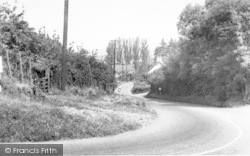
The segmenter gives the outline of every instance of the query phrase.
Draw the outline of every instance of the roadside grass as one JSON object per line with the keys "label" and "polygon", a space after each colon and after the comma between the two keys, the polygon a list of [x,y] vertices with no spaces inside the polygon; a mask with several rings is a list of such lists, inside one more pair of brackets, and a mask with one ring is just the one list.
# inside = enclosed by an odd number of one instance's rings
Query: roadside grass
{"label": "roadside grass", "polygon": [[193,95],[189,96],[183,96],[185,97],[179,96],[175,96],[161,95],[150,93],[145,97],[149,98],[160,99],[177,102],[189,103],[194,104],[210,106],[217,107],[229,107],[227,108],[234,107],[238,107],[246,105],[248,105],[247,103],[241,100],[243,98],[239,97],[232,97],[226,101],[222,102],[218,101],[216,97],[210,96],[205,96],[205,97]]}
{"label": "roadside grass", "polygon": [[[21,96],[17,95],[18,92],[11,93],[8,88],[7,88],[5,93],[0,93],[0,142],[32,142],[81,138],[100,137],[122,133],[128,131],[137,129],[150,123],[156,116],[155,111],[148,107],[145,102],[140,99],[132,97],[112,94],[112,95],[107,94],[103,91],[91,88],[88,88],[83,90],[79,88],[70,88],[65,93],[55,89],[50,94],[46,96],[45,101],[41,102],[41,101],[30,100],[29,98],[22,98],[26,95]],[[12,84],[12,90],[18,90]]]}
{"label": "roadside grass", "polygon": [[149,84],[145,82],[136,81],[135,83],[134,81],[134,85],[131,91],[133,94],[145,93],[150,91],[150,87],[151,88]]}

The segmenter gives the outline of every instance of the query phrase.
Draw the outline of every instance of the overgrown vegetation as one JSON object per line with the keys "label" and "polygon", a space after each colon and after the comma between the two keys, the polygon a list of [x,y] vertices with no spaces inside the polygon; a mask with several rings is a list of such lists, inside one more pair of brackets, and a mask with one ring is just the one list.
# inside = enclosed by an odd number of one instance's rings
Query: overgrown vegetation
{"label": "overgrown vegetation", "polygon": [[[51,70],[50,75],[50,86],[59,87],[61,83],[61,60],[62,46],[57,35],[55,34],[50,36],[46,33],[45,29],[41,29],[37,32],[29,26],[28,22],[23,20],[24,12],[17,12],[16,7],[11,7],[7,4],[2,4],[0,7],[0,46],[2,53],[4,69],[9,77],[17,78],[20,82],[27,81],[32,82],[33,70],[41,71],[48,68]],[[106,64],[97,60],[95,52],[91,54],[82,47],[75,49],[73,44],[71,44],[67,50],[66,63],[67,75],[66,79],[67,85],[72,86],[87,87],[93,86],[101,88],[108,91],[110,87],[115,85],[115,80],[113,75]]]}
{"label": "overgrown vegetation", "polygon": [[232,97],[244,100],[249,103],[249,59],[250,19],[250,2],[246,0],[206,0],[205,5],[187,5],[180,15],[178,25],[178,29],[181,36],[178,41],[172,40],[169,43],[161,44],[161,48],[157,49],[156,54],[161,55],[165,63],[162,74],[158,77],[154,74],[150,79],[152,93],[157,93],[158,86],[161,86],[163,94],[169,97],[189,97],[205,99],[207,97],[213,97],[223,107]]}
{"label": "overgrown vegetation", "polygon": [[46,96],[44,101],[39,101],[36,99],[31,99],[29,92],[29,84],[18,85],[18,81],[7,79],[3,79],[9,81],[3,82],[4,86],[4,94],[0,94],[0,142],[20,142],[33,141],[31,142],[54,140],[80,138],[99,137],[116,134],[137,129],[142,126],[148,124],[156,116],[155,112],[148,107],[145,102],[139,99],[130,97],[112,94],[112,95],[105,93],[107,92],[91,88],[82,89],[79,87],[68,88],[66,92],[55,89],[52,90],[49,95],[43,95]]}
{"label": "overgrown vegetation", "polygon": [[142,82],[138,81],[137,80],[134,84],[134,85],[131,91],[132,91],[133,94],[144,93],[151,91],[150,90],[150,86],[147,82],[143,81]]}
{"label": "overgrown vegetation", "polygon": [[[116,86],[115,78],[112,72],[104,62],[98,60],[95,53],[91,54],[82,47],[74,49],[72,43],[67,50],[66,65],[67,72],[66,83],[67,81],[66,91],[62,91],[58,90],[61,84],[61,56],[62,46],[56,34],[49,36],[43,28],[37,32],[27,24],[29,23],[23,20],[24,12],[18,13],[15,7],[10,7],[7,3],[0,5],[0,47],[2,52],[4,71],[1,80],[1,84],[4,93],[0,95],[0,142],[8,142],[43,141],[65,139],[94,137],[112,135],[136,129],[150,122],[155,116],[155,112],[150,109],[142,100],[130,97],[122,96],[111,94],[112,88]],[[34,71],[39,78],[44,77],[48,68],[50,69],[49,86],[51,88],[47,94],[43,93],[34,82]]]}

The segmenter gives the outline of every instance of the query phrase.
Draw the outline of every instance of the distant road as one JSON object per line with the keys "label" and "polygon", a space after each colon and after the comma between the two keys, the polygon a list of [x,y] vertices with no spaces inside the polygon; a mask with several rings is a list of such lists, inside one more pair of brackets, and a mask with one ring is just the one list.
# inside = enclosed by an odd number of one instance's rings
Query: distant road
{"label": "distant road", "polygon": [[[157,154],[166,155],[170,155],[183,154],[187,155],[192,154],[239,154],[249,154],[250,144],[249,135],[244,135],[244,131],[249,132],[250,118],[242,120],[245,116],[241,116],[242,112],[237,114],[242,109],[229,109],[208,107],[188,104],[183,104],[152,99],[146,99],[148,105],[155,109],[158,114],[158,118],[150,125],[141,129],[124,133],[119,135],[100,138],[80,139],[74,140],[50,142],[53,143],[64,143],[64,154],[67,155],[121,155],[125,154],[134,155],[159,155]],[[120,86],[120,94],[126,94],[131,95],[130,91],[134,83],[128,83]],[[143,98],[143,94],[135,96]],[[249,107],[246,108],[250,110]]]}

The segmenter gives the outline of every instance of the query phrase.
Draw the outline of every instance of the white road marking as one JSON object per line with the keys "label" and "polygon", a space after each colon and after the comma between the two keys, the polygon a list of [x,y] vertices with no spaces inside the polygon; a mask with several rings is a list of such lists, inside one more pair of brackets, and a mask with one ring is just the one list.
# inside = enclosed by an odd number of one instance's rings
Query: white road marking
{"label": "white road marking", "polygon": [[[218,151],[230,146],[236,142],[243,136],[243,132],[241,128],[236,124],[232,121],[222,115],[221,115],[217,113],[206,110],[201,109],[197,108],[195,108],[200,110],[198,111],[202,111],[213,114],[222,118],[232,124],[238,131],[238,136],[236,138],[222,146],[214,149],[210,150],[195,154],[191,154],[194,155],[203,155]],[[126,85],[128,84],[124,84],[120,86],[121,88],[125,85]]]}
{"label": "white road marking", "polygon": [[231,141],[224,145],[220,147],[210,150],[195,154],[191,154],[194,155],[203,155],[218,151],[230,146],[236,142],[243,136],[243,132],[241,128],[236,124],[232,121],[222,115],[220,115],[220,114],[209,111],[201,110],[202,111],[211,113],[220,117],[226,120],[230,123],[235,127],[237,128],[239,133],[237,137]]}

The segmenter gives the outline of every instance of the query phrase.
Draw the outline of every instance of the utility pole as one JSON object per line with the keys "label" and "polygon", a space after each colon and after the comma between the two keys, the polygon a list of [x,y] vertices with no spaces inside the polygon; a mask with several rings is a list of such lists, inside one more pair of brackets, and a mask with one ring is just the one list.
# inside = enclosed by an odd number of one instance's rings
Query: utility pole
{"label": "utility pole", "polygon": [[68,8],[69,0],[65,0],[64,11],[64,20],[63,35],[63,43],[62,58],[62,66],[61,81],[61,90],[64,91],[65,91],[66,79],[66,60],[65,56],[66,58],[67,48],[67,39],[68,23]]}

